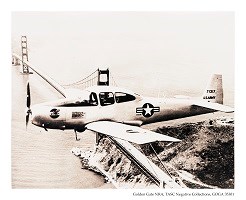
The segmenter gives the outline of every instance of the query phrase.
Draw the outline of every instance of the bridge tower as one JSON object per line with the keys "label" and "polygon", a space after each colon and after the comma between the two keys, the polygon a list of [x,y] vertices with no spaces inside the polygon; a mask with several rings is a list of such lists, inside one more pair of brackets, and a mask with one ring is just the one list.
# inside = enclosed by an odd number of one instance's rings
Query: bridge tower
{"label": "bridge tower", "polygon": [[[28,57],[27,44],[27,37],[25,36],[21,36],[21,43],[22,57],[22,61],[27,61],[28,61]],[[29,67],[23,62],[22,62],[22,66],[23,74],[29,74]]]}
{"label": "bridge tower", "polygon": [[98,69],[98,78],[97,85],[101,86],[99,85],[104,85],[109,86],[109,69],[103,70]]}
{"label": "bridge tower", "polygon": [[[98,76],[97,76],[98,78],[97,85],[104,85],[109,86],[109,71],[108,67],[106,70],[100,70],[98,67]],[[99,143],[99,141],[102,136],[100,133],[96,132],[96,138],[95,145],[98,145]]]}

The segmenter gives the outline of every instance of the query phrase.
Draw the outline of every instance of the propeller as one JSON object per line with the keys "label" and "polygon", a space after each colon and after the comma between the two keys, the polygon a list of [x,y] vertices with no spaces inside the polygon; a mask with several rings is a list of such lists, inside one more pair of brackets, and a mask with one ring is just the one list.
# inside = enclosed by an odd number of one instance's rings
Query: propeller
{"label": "propeller", "polygon": [[31,103],[30,88],[29,82],[28,81],[27,88],[27,102],[26,100],[27,104],[26,102],[27,109],[26,114],[26,129],[29,121],[29,117],[31,113],[32,114],[31,108],[30,107]]}

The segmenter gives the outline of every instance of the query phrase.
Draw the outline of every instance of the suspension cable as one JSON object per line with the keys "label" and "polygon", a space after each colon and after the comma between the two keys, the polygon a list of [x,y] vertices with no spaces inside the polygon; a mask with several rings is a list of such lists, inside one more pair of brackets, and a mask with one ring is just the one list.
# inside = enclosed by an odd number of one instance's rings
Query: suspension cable
{"label": "suspension cable", "polygon": [[[83,82],[79,83],[76,84],[77,85],[85,84],[95,79],[97,79],[97,77],[93,77],[93,78],[87,80]],[[74,84],[74,85],[75,85],[75,84]]]}
{"label": "suspension cable", "polygon": [[65,86],[69,86],[78,84],[83,81],[90,77],[91,76],[98,71],[98,69],[96,70],[86,77],[80,80],[70,84],[62,85]]}
{"label": "suspension cable", "polygon": [[[86,88],[88,84],[90,86],[94,85],[95,80],[99,77],[96,75],[94,75],[95,73],[99,71],[99,69],[98,69],[96,70],[86,77],[80,80],[73,83],[63,85],[61,85],[65,87],[79,85],[84,85]],[[118,86],[117,85],[113,77],[111,72],[109,73],[110,75],[110,77],[114,86]],[[92,78],[90,77],[93,76]]]}

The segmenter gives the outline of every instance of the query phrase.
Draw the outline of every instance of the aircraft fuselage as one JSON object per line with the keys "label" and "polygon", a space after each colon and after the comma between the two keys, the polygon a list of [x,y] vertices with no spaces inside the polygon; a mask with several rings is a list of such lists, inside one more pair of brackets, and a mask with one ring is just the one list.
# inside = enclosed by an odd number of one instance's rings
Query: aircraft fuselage
{"label": "aircraft fuselage", "polygon": [[216,110],[214,110],[193,105],[192,104],[190,99],[162,98],[145,98],[137,99],[134,100],[120,103],[115,102],[110,105],[103,106],[99,104],[95,106],[67,106],[67,104],[56,102],[35,105],[32,109],[33,113],[32,123],[38,126],[51,129],[74,129],[78,131],[84,131],[86,124],[96,121],[113,121],[138,126],[160,121],[164,121],[186,117],[213,112]]}

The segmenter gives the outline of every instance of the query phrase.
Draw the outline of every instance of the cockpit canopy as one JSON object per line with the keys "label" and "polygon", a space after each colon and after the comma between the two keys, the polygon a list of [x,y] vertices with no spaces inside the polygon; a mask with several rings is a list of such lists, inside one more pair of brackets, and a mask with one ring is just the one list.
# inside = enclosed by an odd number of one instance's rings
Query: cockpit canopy
{"label": "cockpit canopy", "polygon": [[83,91],[80,95],[81,96],[70,100],[67,98],[59,103],[55,106],[62,107],[74,107],[95,106],[99,106],[97,105],[106,106],[111,105],[117,103],[121,103],[133,101],[137,98],[141,97],[137,94],[131,92],[125,91],[121,91],[120,89],[116,90],[115,87],[113,90],[109,90],[109,88],[108,88],[104,90],[105,87],[101,86],[97,88],[95,89],[97,90],[88,89]]}

